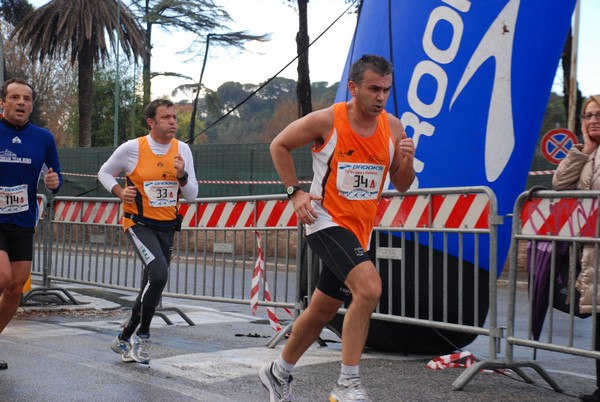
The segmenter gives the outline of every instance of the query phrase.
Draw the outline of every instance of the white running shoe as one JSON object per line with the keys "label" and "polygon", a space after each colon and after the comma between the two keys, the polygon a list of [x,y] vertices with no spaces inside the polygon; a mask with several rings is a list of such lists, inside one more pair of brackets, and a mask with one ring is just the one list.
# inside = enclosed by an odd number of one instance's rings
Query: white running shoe
{"label": "white running shoe", "polygon": [[129,340],[121,340],[120,337],[121,333],[119,333],[113,341],[111,345],[111,349],[116,353],[121,355],[121,360],[126,363],[134,361],[133,360],[130,354],[131,349],[130,345]]}
{"label": "white running shoe", "polygon": [[145,364],[149,364],[150,360],[149,350],[150,346],[150,340],[149,336],[139,336],[135,334],[130,337],[130,355],[133,360],[139,363]]}
{"label": "white running shoe", "polygon": [[369,398],[365,389],[362,385],[359,377],[354,377],[340,382],[338,381],[336,386],[330,394],[328,398],[329,402],[371,402],[371,399]]}
{"label": "white running shoe", "polygon": [[262,367],[259,371],[259,376],[263,385],[269,392],[270,397],[269,402],[292,402],[292,388],[291,383],[294,378],[290,375],[287,380],[280,379],[274,374],[272,368],[274,363],[270,363]]}

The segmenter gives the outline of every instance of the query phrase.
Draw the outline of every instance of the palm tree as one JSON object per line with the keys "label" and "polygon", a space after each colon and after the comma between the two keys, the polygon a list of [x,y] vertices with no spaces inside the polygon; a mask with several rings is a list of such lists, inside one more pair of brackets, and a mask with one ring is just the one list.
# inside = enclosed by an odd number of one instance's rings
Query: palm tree
{"label": "palm tree", "polygon": [[26,16],[16,27],[11,35],[29,48],[29,54],[32,59],[38,58],[42,62],[46,59],[51,60],[69,57],[72,65],[77,63],[78,69],[79,113],[79,147],[91,147],[91,120],[93,101],[91,97],[94,63],[104,63],[109,59],[110,51],[115,49],[120,45],[129,60],[132,56],[135,60],[144,54],[144,31],[128,8],[115,0],[53,0]]}

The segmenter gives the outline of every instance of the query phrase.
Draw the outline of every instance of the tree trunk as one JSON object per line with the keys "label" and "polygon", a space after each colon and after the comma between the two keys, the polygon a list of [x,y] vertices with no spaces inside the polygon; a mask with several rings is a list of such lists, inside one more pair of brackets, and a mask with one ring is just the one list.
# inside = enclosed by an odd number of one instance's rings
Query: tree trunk
{"label": "tree trunk", "polygon": [[[146,48],[142,58],[143,60],[142,78],[143,84],[143,103],[144,107],[150,103],[151,99],[151,57],[152,43],[151,41],[152,25],[151,21],[146,23],[145,38],[145,44]],[[149,0],[146,0],[145,11],[145,15],[148,15],[149,11]],[[145,123],[145,114],[143,117]]]}
{"label": "tree trunk", "polygon": [[[569,29],[561,57],[561,61],[563,72],[563,103],[565,111],[565,121],[568,122],[570,101],[569,95],[570,91],[571,59],[572,45],[572,30]],[[576,94],[576,105],[575,134],[581,133],[581,121],[578,117],[581,113],[583,101],[582,95],[577,83]],[[579,141],[583,141],[581,137]]]}
{"label": "tree trunk", "polygon": [[0,32],[0,85],[2,85],[6,74],[5,70],[4,49],[4,40],[1,30]]}
{"label": "tree trunk", "polygon": [[308,0],[298,0],[299,18],[299,30],[296,37],[298,60],[298,68],[297,66],[298,76],[297,86],[298,114],[300,118],[312,112],[311,92],[311,88],[309,68],[309,40],[307,22],[307,14]]}
{"label": "tree trunk", "polygon": [[78,56],[78,79],[79,101],[79,147],[87,148],[91,146],[91,132],[92,112],[93,102],[92,104],[93,82],[93,50],[88,41],[82,48]]}

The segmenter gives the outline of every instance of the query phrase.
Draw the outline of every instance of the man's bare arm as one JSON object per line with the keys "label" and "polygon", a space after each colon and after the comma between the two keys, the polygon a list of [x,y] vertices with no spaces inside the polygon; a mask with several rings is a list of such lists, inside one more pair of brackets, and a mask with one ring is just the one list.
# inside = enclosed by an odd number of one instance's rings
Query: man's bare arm
{"label": "man's bare arm", "polygon": [[391,130],[395,145],[395,150],[390,172],[390,180],[395,188],[400,192],[404,192],[409,189],[415,178],[415,172],[413,164],[415,151],[414,143],[412,139],[408,138],[399,119],[392,115],[388,115]]}
{"label": "man's bare arm", "polygon": [[[333,127],[333,107],[316,111],[293,122],[284,129],[272,142],[270,146],[270,152],[276,170],[285,187],[298,185],[299,183],[291,152],[295,149],[315,141],[319,143],[326,141]],[[307,224],[311,224],[315,222],[316,214],[312,206],[311,201],[321,199],[319,195],[312,194],[299,190],[291,198],[297,216],[300,222]]]}

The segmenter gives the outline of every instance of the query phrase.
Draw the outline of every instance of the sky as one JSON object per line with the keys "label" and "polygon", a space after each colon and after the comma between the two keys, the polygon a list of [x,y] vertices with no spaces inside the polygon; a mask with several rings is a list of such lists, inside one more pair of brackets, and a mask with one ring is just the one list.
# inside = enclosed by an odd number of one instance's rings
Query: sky
{"label": "sky", "polygon": [[[271,33],[271,41],[263,43],[249,43],[244,51],[224,49],[216,46],[210,48],[202,82],[205,86],[214,90],[227,81],[256,84],[263,82],[275,75],[296,56],[295,36],[298,29],[298,13],[284,0],[214,0],[216,4],[224,8],[230,15],[234,22],[227,24],[231,30],[245,30],[252,34]],[[343,12],[350,6],[342,0],[313,0],[308,3],[308,21],[309,35],[311,42],[324,33],[310,48],[309,65],[312,82],[325,81],[332,84],[340,80],[356,22],[356,15]],[[170,71],[189,76],[191,80],[159,76],[152,79],[152,97],[168,95],[179,85],[199,80],[203,59],[201,55],[190,61],[190,55],[181,54],[195,37],[190,34],[155,29],[153,33],[153,47],[152,70],[156,72]],[[584,97],[600,92],[600,48],[598,40],[600,36],[600,0],[580,0],[580,29],[579,33],[577,78]],[[297,80],[296,65],[295,61],[278,76]],[[552,91],[561,93],[562,89],[562,79],[559,73]],[[36,7],[46,4],[49,0],[29,0]],[[328,28],[339,16],[343,16],[326,32]]]}
{"label": "sky", "polygon": [[[245,30],[252,34],[271,34],[271,40],[263,43],[251,42],[246,45],[245,50],[229,50],[217,46],[209,48],[209,54],[202,81],[206,87],[216,90],[223,82],[232,81],[243,83],[260,84],[276,74],[296,57],[296,47],[295,38],[298,28],[298,15],[295,9],[289,6],[288,0],[215,0],[215,3],[223,7],[235,22],[227,25],[234,31]],[[323,34],[309,49],[309,65],[312,82],[325,81],[331,84],[340,80],[342,72],[356,23],[356,14],[344,13],[350,7],[342,0],[314,0],[308,3],[308,25],[310,42]],[[184,63],[177,63],[174,58],[153,58],[152,71],[184,71],[195,80],[199,79],[203,60],[202,56],[188,62],[189,56],[180,55],[180,59]],[[179,51],[186,49],[186,37],[192,40],[191,35],[161,32],[160,35],[167,40],[154,44],[153,52],[167,54],[175,49]],[[160,95],[160,89],[164,87],[165,95],[182,82],[192,82],[169,77],[155,77],[152,82],[154,95]],[[297,64],[295,61],[278,76],[297,80]],[[340,15],[341,17],[331,28],[327,29]]]}
{"label": "sky", "polygon": [[[600,33],[600,0],[579,0],[580,11],[579,14],[579,30],[577,52],[578,50],[577,78],[581,92],[585,96],[600,94],[600,47],[599,43]],[[555,92],[562,91],[562,88],[556,88],[557,80],[555,80]],[[558,84],[562,86],[562,78]]]}

